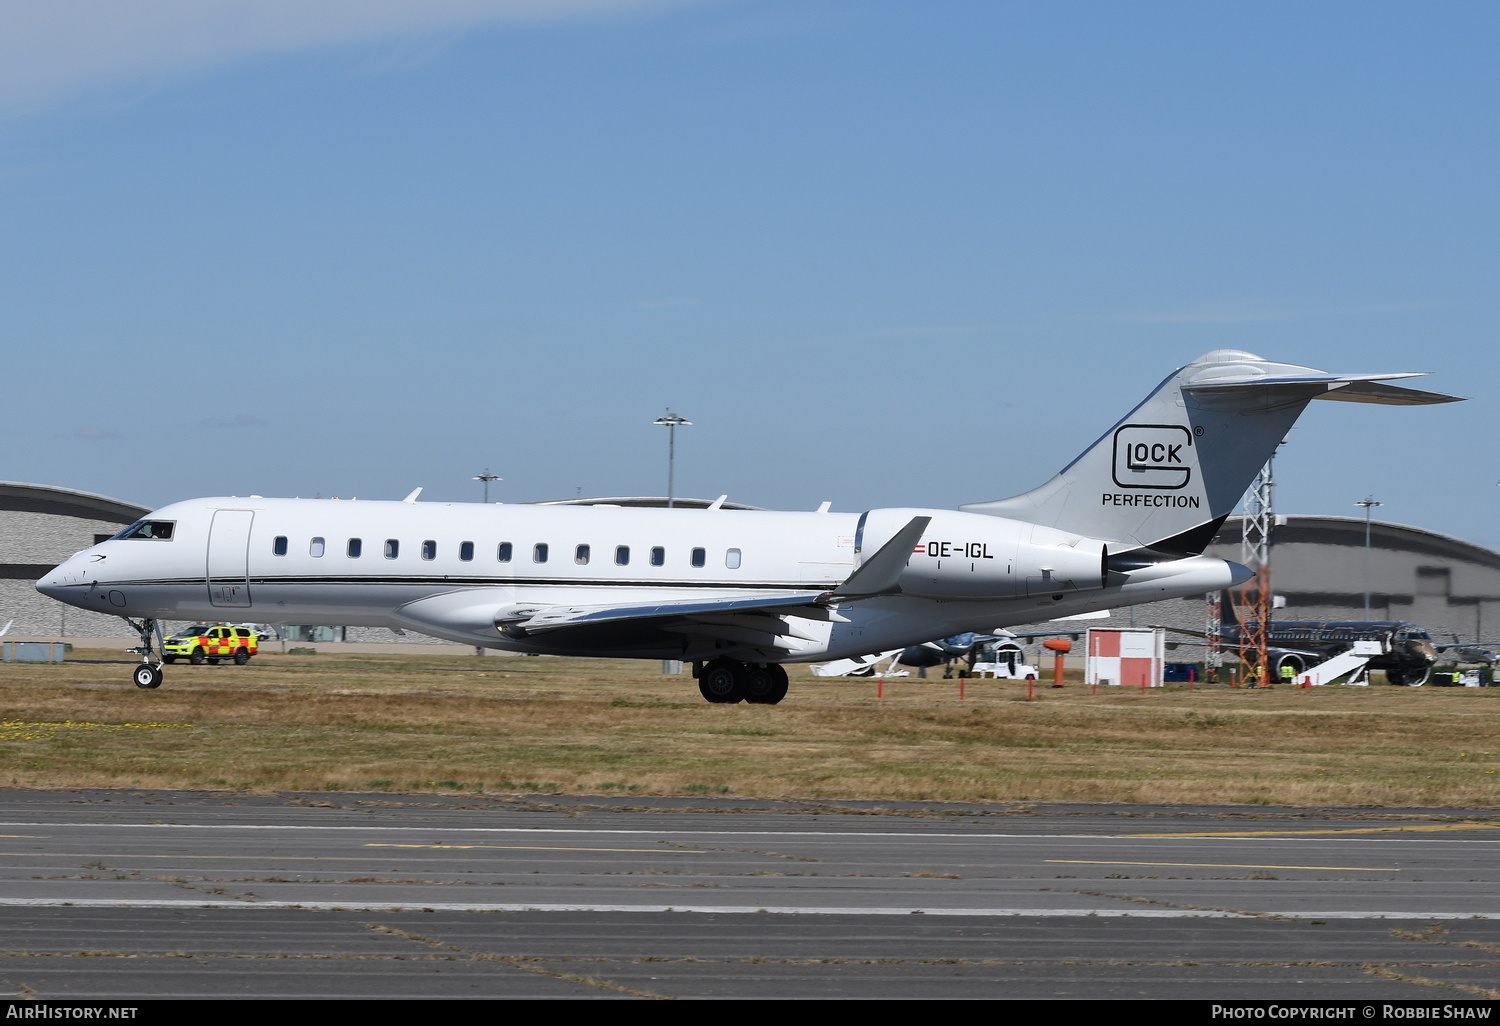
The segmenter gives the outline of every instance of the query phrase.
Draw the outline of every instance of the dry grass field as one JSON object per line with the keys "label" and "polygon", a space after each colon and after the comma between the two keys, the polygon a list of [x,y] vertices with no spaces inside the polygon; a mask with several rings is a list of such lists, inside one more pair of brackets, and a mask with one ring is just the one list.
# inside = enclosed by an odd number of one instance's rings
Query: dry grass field
{"label": "dry grass field", "polygon": [[956,680],[891,679],[878,699],[873,679],[818,679],[792,666],[792,692],[780,706],[715,706],[702,701],[690,676],[662,676],[659,663],[511,657],[262,654],[246,667],[174,665],[160,691],[140,691],[128,683],[129,659],[79,653],[66,665],[0,664],[0,784],[23,787],[118,786],[249,789],[686,794],[805,798],[1486,807],[1500,806],[1500,689],[1321,688],[1109,690],[1094,696],[1079,683],[1057,691],[1042,685],[1028,702],[1024,683],[970,681],[961,701]]}

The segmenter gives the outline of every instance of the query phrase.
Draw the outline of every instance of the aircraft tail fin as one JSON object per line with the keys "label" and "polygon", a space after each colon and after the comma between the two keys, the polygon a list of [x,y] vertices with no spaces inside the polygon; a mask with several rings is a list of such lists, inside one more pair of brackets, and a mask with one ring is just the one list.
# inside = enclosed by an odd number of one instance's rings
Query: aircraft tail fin
{"label": "aircraft tail fin", "polygon": [[1151,395],[1050,481],[1029,492],[1006,499],[963,505],[960,510],[1005,517],[1118,542],[1111,554],[1139,549],[1174,557],[1200,554],[1310,401],[1319,399],[1400,405],[1420,405],[1458,401],[1457,397],[1383,383],[1418,374],[1332,374],[1300,366],[1277,363],[1237,350],[1215,350],[1175,371]]}
{"label": "aircraft tail fin", "polygon": [[1232,594],[1228,589],[1221,592],[1220,611],[1220,622],[1225,627],[1239,627],[1239,620]]}

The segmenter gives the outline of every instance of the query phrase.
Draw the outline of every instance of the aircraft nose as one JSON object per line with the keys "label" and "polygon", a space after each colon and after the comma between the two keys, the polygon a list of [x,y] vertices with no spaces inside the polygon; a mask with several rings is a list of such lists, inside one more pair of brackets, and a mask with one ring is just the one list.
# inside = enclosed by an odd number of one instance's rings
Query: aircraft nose
{"label": "aircraft nose", "polygon": [[78,556],[74,556],[55,567],[35,583],[35,587],[38,592],[48,597],[62,600],[67,592],[85,583],[83,565]]}

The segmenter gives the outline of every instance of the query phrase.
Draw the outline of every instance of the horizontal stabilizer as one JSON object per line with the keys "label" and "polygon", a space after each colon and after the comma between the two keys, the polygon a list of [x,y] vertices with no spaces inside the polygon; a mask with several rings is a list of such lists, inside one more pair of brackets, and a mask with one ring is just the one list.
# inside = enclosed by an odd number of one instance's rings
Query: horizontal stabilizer
{"label": "horizontal stabilizer", "polygon": [[1241,396],[1253,403],[1270,392],[1283,399],[1321,399],[1393,405],[1424,405],[1462,401],[1461,397],[1386,384],[1387,380],[1424,376],[1421,372],[1383,374],[1343,374],[1317,373],[1282,375],[1214,375],[1205,380],[1196,380],[1183,385],[1183,391],[1196,397],[1223,399]]}
{"label": "horizontal stabilizer", "polygon": [[1462,397],[1370,381],[1366,382],[1352,382],[1346,386],[1334,389],[1315,398],[1329,400],[1396,405],[1427,405],[1463,401]]}

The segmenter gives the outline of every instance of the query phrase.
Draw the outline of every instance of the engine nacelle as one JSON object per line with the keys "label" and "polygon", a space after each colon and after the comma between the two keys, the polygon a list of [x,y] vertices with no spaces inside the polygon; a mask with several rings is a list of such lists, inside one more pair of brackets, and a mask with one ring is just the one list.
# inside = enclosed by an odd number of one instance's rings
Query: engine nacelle
{"label": "engine nacelle", "polygon": [[866,558],[915,516],[931,516],[931,523],[911,555],[899,582],[903,593],[926,598],[995,599],[1062,596],[1106,587],[1106,544],[1102,541],[1046,527],[988,516],[945,511],[892,509],[870,511],[863,519],[857,546]]}

